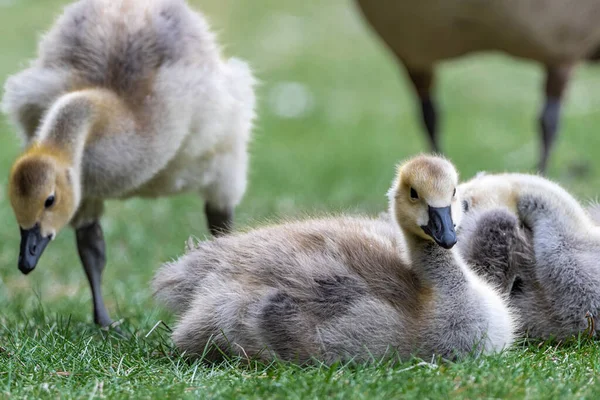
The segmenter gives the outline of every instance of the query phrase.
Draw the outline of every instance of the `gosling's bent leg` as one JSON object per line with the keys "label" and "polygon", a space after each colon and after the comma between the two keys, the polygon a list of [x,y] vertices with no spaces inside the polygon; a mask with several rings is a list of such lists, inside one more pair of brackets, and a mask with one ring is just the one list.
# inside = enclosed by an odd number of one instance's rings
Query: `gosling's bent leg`
{"label": "gosling's bent leg", "polygon": [[76,236],[78,252],[92,291],[94,319],[95,323],[103,327],[108,327],[113,323],[104,304],[101,287],[102,273],[106,264],[105,247],[105,243],[101,226],[97,220],[76,229]]}
{"label": "gosling's bent leg", "polygon": [[209,185],[201,189],[200,194],[205,203],[205,213],[209,230],[214,237],[230,233],[233,227],[234,210],[241,201],[247,186],[248,155],[245,143],[236,147],[230,151],[222,154],[217,154],[212,160],[211,168],[218,172],[213,182]]}
{"label": "gosling's bent leg", "polygon": [[229,209],[222,210],[212,205],[208,202],[206,202],[205,207],[205,213],[207,220],[208,227],[212,235],[216,237],[229,233],[231,230],[233,222],[233,211]]}

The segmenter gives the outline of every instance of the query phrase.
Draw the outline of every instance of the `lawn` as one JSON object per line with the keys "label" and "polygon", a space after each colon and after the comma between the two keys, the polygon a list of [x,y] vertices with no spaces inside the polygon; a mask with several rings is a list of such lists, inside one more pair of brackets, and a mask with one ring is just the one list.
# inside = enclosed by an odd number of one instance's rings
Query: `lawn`
{"label": "lawn", "polygon": [[[168,325],[174,321],[153,302],[148,283],[158,265],[181,254],[188,236],[206,237],[202,200],[193,195],[150,201],[109,202],[103,223],[108,247],[108,263],[104,279],[104,290],[110,312],[130,335],[127,339],[107,337],[92,325],[90,293],[76,253],[73,232],[66,230],[49,246],[35,272],[26,277],[16,269],[20,235],[6,196],[8,171],[20,148],[11,127],[0,117],[0,221],[0,333],[0,397],[13,398],[327,398],[448,398],[591,398],[600,391],[600,344],[576,341],[561,345],[519,345],[505,354],[451,365],[414,360],[394,366],[385,364],[301,368],[288,365],[261,365],[236,362],[211,367],[186,362],[175,353],[162,320]],[[258,76],[259,113],[252,146],[250,186],[236,217],[238,225],[256,225],[266,218],[325,211],[376,213],[386,207],[384,194],[392,178],[394,164],[405,157],[427,149],[407,83],[390,56],[363,23],[350,0],[191,0],[206,13],[228,54],[249,60]],[[466,179],[478,171],[531,171],[537,160],[538,145],[536,116],[541,102],[542,75],[539,66],[490,53],[441,65],[438,91],[443,110],[443,147]],[[564,109],[561,133],[548,172],[582,199],[596,198],[600,184],[600,111],[600,67],[589,66],[578,69]],[[66,0],[0,0],[0,80],[22,68],[35,54],[37,39],[59,13]]]}

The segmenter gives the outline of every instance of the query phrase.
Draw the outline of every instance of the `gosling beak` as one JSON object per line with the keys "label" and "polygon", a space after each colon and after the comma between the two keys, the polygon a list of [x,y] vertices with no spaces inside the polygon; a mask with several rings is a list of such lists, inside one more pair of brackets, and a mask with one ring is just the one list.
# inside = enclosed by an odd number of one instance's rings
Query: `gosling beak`
{"label": "gosling beak", "polygon": [[432,237],[437,244],[446,249],[450,249],[456,244],[457,238],[451,214],[451,207],[433,207],[429,206],[428,210],[429,216],[429,220],[427,225],[421,227],[425,233]]}
{"label": "gosling beak", "polygon": [[21,235],[20,252],[18,262],[18,269],[24,274],[30,273],[36,266],[40,257],[50,240],[52,236],[42,237],[39,224],[37,224],[32,228],[25,230],[21,228]]}

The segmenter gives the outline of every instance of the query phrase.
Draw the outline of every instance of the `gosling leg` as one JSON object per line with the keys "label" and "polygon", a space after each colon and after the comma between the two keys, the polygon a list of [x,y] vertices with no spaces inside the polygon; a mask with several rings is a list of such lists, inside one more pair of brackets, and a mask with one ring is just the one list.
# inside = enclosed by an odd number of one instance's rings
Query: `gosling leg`
{"label": "gosling leg", "polygon": [[586,318],[588,323],[587,333],[589,338],[592,338],[596,336],[595,319],[594,315],[588,311],[587,311],[585,315]]}
{"label": "gosling leg", "polygon": [[437,134],[437,114],[435,101],[431,98],[431,90],[433,85],[434,75],[433,71],[431,69],[423,70],[415,70],[407,68],[408,75],[412,83],[419,98],[422,117],[422,122],[425,129],[429,136],[430,148],[432,152],[440,153],[440,150]]}
{"label": "gosling leg", "polygon": [[541,151],[538,169],[543,175],[546,172],[549,156],[556,138],[560,119],[561,104],[564,92],[568,83],[572,69],[571,65],[565,66],[547,66],[546,71],[545,94],[546,98],[545,103],[539,118],[541,134]]}
{"label": "gosling leg", "polygon": [[105,243],[101,226],[97,220],[89,224],[85,225],[76,229],[76,236],[78,252],[82,263],[91,288],[93,301],[94,322],[102,327],[109,327],[113,322],[110,317],[107,310],[103,299],[101,287],[102,273],[106,264],[105,249]]}
{"label": "gosling leg", "polygon": [[233,224],[233,211],[229,209],[223,210],[210,204],[209,202],[206,202],[205,207],[205,214],[207,219],[208,227],[212,235],[216,237],[221,236],[230,232]]}

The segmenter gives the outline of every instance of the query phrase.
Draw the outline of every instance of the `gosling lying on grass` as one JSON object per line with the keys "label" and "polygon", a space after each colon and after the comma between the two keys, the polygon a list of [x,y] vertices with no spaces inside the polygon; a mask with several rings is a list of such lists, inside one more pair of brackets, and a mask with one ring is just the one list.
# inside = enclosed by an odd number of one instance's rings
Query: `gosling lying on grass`
{"label": "gosling lying on grass", "polygon": [[231,224],[234,207],[239,203],[246,188],[247,149],[254,109],[253,77],[246,64],[235,59],[224,60],[204,18],[191,10],[183,0],[81,0],[69,6],[40,44],[38,57],[29,68],[9,78],[5,87],[2,108],[22,132],[26,147],[10,172],[9,197],[21,230],[21,243],[18,267],[25,275],[33,270],[48,243],[69,223],[75,230],[79,254],[92,290],[95,322],[103,326],[112,324],[101,293],[101,275],[105,265],[105,244],[100,222],[105,198],[154,197],[190,191],[199,193],[205,200],[205,211],[211,233],[225,232]]}
{"label": "gosling lying on grass", "polygon": [[571,195],[557,184],[538,176],[519,174],[482,175],[458,187],[467,210],[459,232],[459,249],[466,259],[481,274],[502,290],[510,294],[510,303],[518,312],[523,325],[521,334],[534,338],[547,339],[551,338],[562,339],[580,334],[595,335],[596,318],[600,312],[600,230],[598,208],[584,209]]}
{"label": "gosling lying on grass", "polygon": [[425,357],[437,355],[447,358],[498,351],[512,344],[515,320],[503,297],[470,270],[453,247],[456,242],[455,225],[460,222],[462,212],[456,191],[458,175],[451,163],[440,157],[418,156],[399,165],[396,179],[389,193],[390,209],[396,225],[377,219],[343,216],[283,223],[200,243],[177,261],[165,264],[156,274],[153,284],[156,296],[178,315],[179,319],[173,333],[174,344],[189,355],[214,360],[225,354],[269,360],[275,358],[302,363],[315,359],[330,363],[340,360],[376,360],[394,354],[404,358],[414,355]]}

